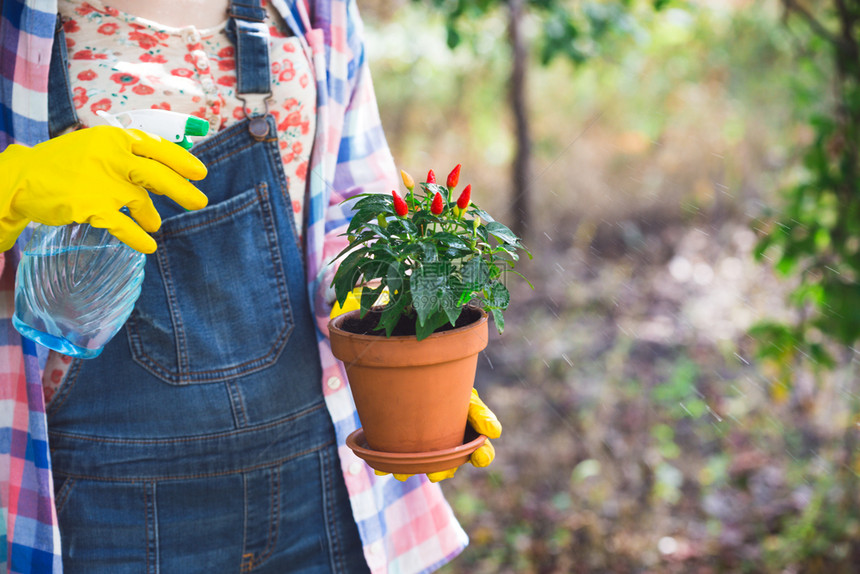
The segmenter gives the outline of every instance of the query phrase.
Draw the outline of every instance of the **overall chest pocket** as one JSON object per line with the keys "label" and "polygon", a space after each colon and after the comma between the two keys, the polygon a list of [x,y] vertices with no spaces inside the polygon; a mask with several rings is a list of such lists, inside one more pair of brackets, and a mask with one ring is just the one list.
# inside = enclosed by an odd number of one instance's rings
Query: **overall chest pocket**
{"label": "overall chest pocket", "polygon": [[263,369],[273,364],[288,341],[293,325],[287,282],[267,184],[261,183],[217,205],[165,219],[161,229],[155,236],[159,246],[156,253],[148,257],[142,293],[126,325],[131,352],[136,362],[167,383],[180,385],[221,381]]}

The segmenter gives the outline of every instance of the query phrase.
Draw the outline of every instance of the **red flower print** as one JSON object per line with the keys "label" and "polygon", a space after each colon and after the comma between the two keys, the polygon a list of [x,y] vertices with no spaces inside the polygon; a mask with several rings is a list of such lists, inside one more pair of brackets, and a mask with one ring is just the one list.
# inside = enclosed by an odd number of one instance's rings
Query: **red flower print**
{"label": "red flower print", "polygon": [[194,64],[196,58],[190,54],[185,54],[184,57],[184,61],[188,62],[189,63]]}
{"label": "red flower print", "polygon": [[307,74],[303,74],[300,78],[300,84],[302,88],[308,87],[307,86],[309,82],[309,79]]}
{"label": "red flower print", "polygon": [[279,73],[280,69],[280,64],[277,62],[273,62],[271,65],[271,70],[273,74],[275,74]]}
{"label": "red flower print", "polygon": [[66,364],[70,364],[72,360],[72,359],[69,355],[60,354],[60,359],[62,363]]}
{"label": "red flower print", "polygon": [[168,34],[164,32],[155,32],[155,35],[158,39],[163,41],[169,38],[169,34]]}
{"label": "red flower print", "polygon": [[240,120],[244,119],[245,115],[242,106],[240,106],[233,109],[232,115],[235,119]]}
{"label": "red flower print", "polygon": [[206,119],[206,107],[202,107],[190,113],[193,115],[202,119]]}
{"label": "red flower print", "polygon": [[132,88],[133,92],[138,95],[149,95],[155,92],[154,88],[147,85],[142,84],[138,84]]}
{"label": "red flower print", "polygon": [[229,71],[235,69],[235,59],[223,59],[218,61],[218,66],[219,70],[224,71]]}
{"label": "red flower print", "polygon": [[137,42],[140,47],[146,50],[148,50],[158,45],[158,40],[155,36],[143,33],[138,31],[133,32],[129,33],[128,38],[133,41]]}
{"label": "red flower print", "polygon": [[305,180],[307,175],[308,162],[304,162],[300,164],[296,170],[296,176],[300,179]]}
{"label": "red flower print", "polygon": [[297,105],[298,105],[298,100],[294,98],[288,98],[288,99],[284,101],[284,108],[289,110],[291,108]]}
{"label": "red flower print", "polygon": [[202,100],[201,96],[198,96],[196,95],[192,97],[192,102],[194,103],[198,103]]}
{"label": "red flower print", "polygon": [[86,90],[82,87],[75,87],[73,91],[73,101],[76,109],[81,109],[86,104],[88,100],[88,96],[86,94]]}
{"label": "red flower print", "polygon": [[82,81],[90,81],[96,78],[97,74],[92,70],[87,70],[80,72],[77,76],[77,78]]}
{"label": "red flower print", "polygon": [[97,29],[98,33],[105,35],[112,35],[116,33],[118,29],[118,25],[115,23],[104,23]]}
{"label": "red flower print", "polygon": [[65,40],[66,40],[66,44],[67,50],[71,50],[76,44],[74,40],[72,38],[66,37]]}
{"label": "red flower print", "polygon": [[45,386],[44,388],[43,386],[43,392],[44,400],[46,405],[49,404],[52,398],[55,393],[55,389],[49,386]]}
{"label": "red flower print", "polygon": [[167,63],[167,60],[165,56],[160,54],[154,54],[147,52],[139,57],[140,61],[145,62],[163,63]]}
{"label": "red flower print", "polygon": [[219,115],[221,110],[221,105],[222,105],[220,101],[216,101],[211,104],[210,108],[214,116],[215,115]]}
{"label": "red flower print", "polygon": [[231,87],[235,86],[236,82],[235,76],[223,76],[217,79],[217,83],[222,86]]}
{"label": "red flower print", "polygon": [[94,103],[90,107],[91,111],[94,113],[100,110],[107,111],[111,109],[111,102],[108,98],[104,98]]}
{"label": "red flower print", "polygon": [[297,213],[301,212],[302,208],[302,207],[301,203],[297,200],[293,200],[292,203],[293,210],[296,214]]}
{"label": "red flower print", "polygon": [[102,60],[107,59],[107,54],[93,54],[92,50],[87,49],[85,50],[80,50],[73,55],[72,59],[79,60]]}
{"label": "red flower print", "polygon": [[190,51],[204,50],[203,49],[203,45],[199,42],[198,42],[191,44],[187,44],[186,48]]}
{"label": "red flower print", "polygon": [[295,77],[295,70],[291,61],[285,61],[283,70],[278,77],[280,82],[287,82],[291,80]]}
{"label": "red flower print", "polygon": [[283,150],[287,148],[289,144],[285,141],[281,140],[280,142],[279,140],[279,147],[282,151]]}
{"label": "red flower print", "polygon": [[193,76],[193,71],[189,69],[183,68],[177,68],[172,70],[171,69],[171,74],[180,77],[189,78]]}
{"label": "red flower print", "polygon": [[300,154],[302,151],[303,147],[301,143],[299,142],[294,142],[292,148],[293,153],[296,154]]}
{"label": "red flower print", "polygon": [[57,384],[61,381],[63,375],[63,371],[59,369],[54,369],[51,373],[50,378],[51,382]]}
{"label": "red flower print", "polygon": [[117,9],[109,7],[105,7],[104,13],[105,13],[112,16],[117,16],[119,15],[119,11]]}
{"label": "red flower print", "polygon": [[121,84],[121,88],[119,91],[120,93],[124,91],[126,87],[135,84],[139,81],[139,77],[131,74],[125,73],[116,73],[111,75],[110,79],[116,83]]}
{"label": "red flower print", "polygon": [[283,45],[283,49],[287,52],[291,52],[289,53],[295,52],[295,47],[293,43],[288,42]]}
{"label": "red flower print", "polygon": [[297,111],[288,114],[284,121],[278,124],[278,130],[285,130],[290,127],[295,126],[299,126],[301,123],[301,114]]}
{"label": "red flower print", "polygon": [[72,33],[77,32],[81,29],[78,24],[75,20],[69,20],[63,21],[63,29],[65,33]]}
{"label": "red flower print", "polygon": [[154,104],[150,107],[153,109],[156,109],[171,110],[171,107],[169,103],[165,102],[160,102],[162,103]]}
{"label": "red flower print", "polygon": [[88,3],[83,3],[74,10],[79,15],[83,16],[89,14],[96,9]]}
{"label": "red flower print", "polygon": [[220,58],[233,58],[235,53],[233,46],[228,46],[221,49],[216,55]]}

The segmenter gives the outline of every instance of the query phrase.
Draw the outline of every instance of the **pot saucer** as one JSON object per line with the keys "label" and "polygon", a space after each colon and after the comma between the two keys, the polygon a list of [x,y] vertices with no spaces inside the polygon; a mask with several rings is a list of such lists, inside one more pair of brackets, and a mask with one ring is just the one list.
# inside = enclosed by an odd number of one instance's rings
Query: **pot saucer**
{"label": "pot saucer", "polygon": [[456,447],[434,451],[415,453],[398,453],[378,451],[370,449],[365,439],[363,428],[359,428],[348,436],[346,442],[347,446],[354,451],[356,455],[366,461],[372,468],[384,472],[403,474],[423,474],[448,470],[459,466],[467,462],[471,454],[483,444],[487,437],[479,434],[468,425],[464,439],[463,444]]}

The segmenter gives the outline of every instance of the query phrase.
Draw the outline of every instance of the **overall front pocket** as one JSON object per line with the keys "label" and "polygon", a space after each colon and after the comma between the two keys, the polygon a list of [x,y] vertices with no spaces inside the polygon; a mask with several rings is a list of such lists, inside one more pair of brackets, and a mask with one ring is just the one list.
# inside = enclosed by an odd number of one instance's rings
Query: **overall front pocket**
{"label": "overall front pocket", "polygon": [[221,381],[263,369],[273,364],[286,344],[293,326],[287,283],[267,185],[262,182],[255,187],[216,205],[165,219],[160,231],[154,235],[158,243],[157,252],[148,257],[142,293],[126,325],[131,352],[135,361],[154,375],[167,383],[180,385]]}

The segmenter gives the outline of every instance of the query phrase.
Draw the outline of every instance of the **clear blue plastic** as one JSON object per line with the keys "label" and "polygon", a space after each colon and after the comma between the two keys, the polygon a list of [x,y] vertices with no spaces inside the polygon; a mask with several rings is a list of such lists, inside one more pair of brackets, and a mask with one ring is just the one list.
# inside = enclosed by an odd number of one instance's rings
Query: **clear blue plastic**
{"label": "clear blue plastic", "polygon": [[120,329],[128,318],[140,294],[144,275],[145,255],[123,244],[107,231],[83,223],[56,227],[39,225],[26,245],[16,276],[14,326],[24,336],[52,349],[74,357],[95,358]]}

